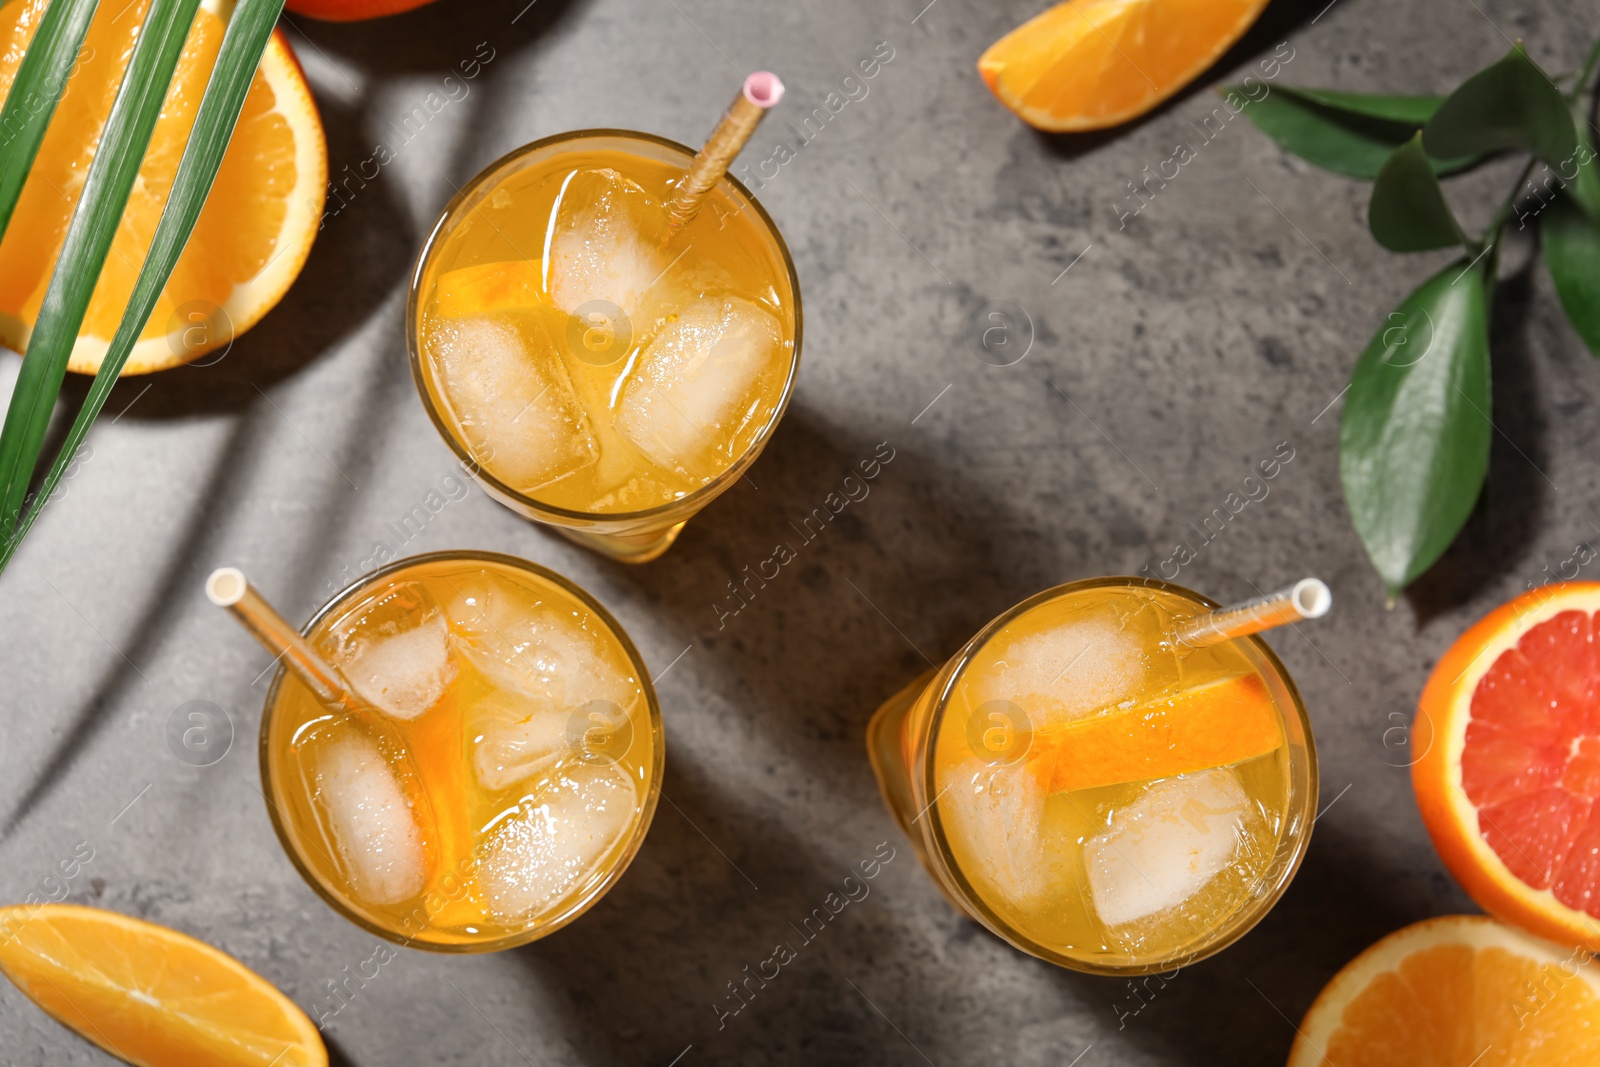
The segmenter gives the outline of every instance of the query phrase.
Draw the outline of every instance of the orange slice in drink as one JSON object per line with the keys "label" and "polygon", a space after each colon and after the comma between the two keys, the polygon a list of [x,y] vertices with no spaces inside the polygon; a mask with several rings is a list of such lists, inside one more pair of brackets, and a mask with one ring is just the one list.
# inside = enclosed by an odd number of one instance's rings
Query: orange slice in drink
{"label": "orange slice in drink", "polygon": [[1482,1067],[1600,1064],[1600,967],[1579,953],[1536,939],[1484,916],[1449,916],[1422,921],[1381,939],[1343,968],[1320,993],[1298,1030],[1287,1067],[1418,1067],[1437,1064]]}
{"label": "orange slice in drink", "polygon": [[533,261],[520,260],[480,264],[451,271],[441,276],[435,286],[433,311],[442,316],[453,318],[495,311],[534,308],[544,303],[542,292],[541,265]]}
{"label": "orange slice in drink", "polygon": [[1414,791],[1427,828],[1445,864],[1478,903],[1490,913],[1551,940],[1600,950],[1600,618],[1600,583],[1563,583],[1537,588],[1497,608],[1458,639],[1436,665],[1423,692],[1412,731],[1413,750],[1422,754],[1412,769]]}
{"label": "orange slice in drink", "polygon": [[107,911],[68,905],[0,907],[0,970],[48,1014],[113,1055],[141,1067],[327,1067],[328,1057],[314,1025],[285,995],[232,957],[178,932]]}
{"label": "orange slice in drink", "polygon": [[1126,709],[1119,709],[1041,729],[1034,742],[1042,778],[1046,775],[1050,792],[1061,792],[1178,775],[1241,762],[1273,751],[1285,742],[1278,710],[1259,675],[1248,674],[1222,678]]}
{"label": "orange slice in drink", "polygon": [[[218,174],[189,241],[126,364],[123,374],[143,373],[181,364],[229,343],[277,303],[302,268],[319,227],[327,178],[326,148],[316,106],[282,32],[274,34],[264,54]],[[0,246],[0,342],[20,352],[26,347],[112,103],[150,0],[99,5],[77,64],[44,137]],[[120,320],[156,229],[226,27],[221,0],[205,0],[191,29],[137,179],[73,349],[69,368],[85,374],[97,370]],[[0,96],[7,93],[48,0],[14,0],[0,7]]]}
{"label": "orange slice in drink", "polygon": [[1057,132],[1093,131],[1123,123],[1150,111],[1204,71],[1250,28],[1266,4],[1266,0],[1069,0],[1046,11],[994,43],[978,61],[979,74],[997,97],[1023,120],[1040,129]]}

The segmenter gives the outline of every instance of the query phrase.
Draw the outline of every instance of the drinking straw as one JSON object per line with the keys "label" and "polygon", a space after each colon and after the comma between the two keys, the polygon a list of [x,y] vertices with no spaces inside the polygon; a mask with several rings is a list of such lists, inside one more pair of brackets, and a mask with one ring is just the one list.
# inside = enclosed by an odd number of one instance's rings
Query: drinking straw
{"label": "drinking straw", "polygon": [[768,109],[777,104],[784,94],[784,87],[778,76],[762,70],[748,76],[732,104],[693,161],[668,208],[668,221],[664,237],[668,240],[694,217],[706,195],[717,183],[748,140]]}
{"label": "drinking straw", "polygon": [[335,707],[359,706],[337,669],[320,656],[305,639],[248,581],[239,568],[225,567],[214,571],[206,581],[205,592],[211,602],[230,611],[259,642],[277,657],[325,704]]}
{"label": "drinking straw", "polygon": [[1189,647],[1203,647],[1302,620],[1320,618],[1331,608],[1331,592],[1325,583],[1315,578],[1305,578],[1282,590],[1198,616],[1181,625],[1176,635],[1176,643]]}

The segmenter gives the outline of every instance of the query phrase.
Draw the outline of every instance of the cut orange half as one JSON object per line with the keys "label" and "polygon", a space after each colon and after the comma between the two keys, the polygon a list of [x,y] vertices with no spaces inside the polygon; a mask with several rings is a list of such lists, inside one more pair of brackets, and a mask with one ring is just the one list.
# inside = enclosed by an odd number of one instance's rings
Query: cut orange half
{"label": "cut orange half", "polygon": [[1259,675],[1249,674],[1219,679],[1126,709],[1118,709],[1040,730],[1034,744],[1052,793],[1174,776],[1241,762],[1273,751],[1285,742],[1278,710]]}
{"label": "cut orange half", "polygon": [[1600,951],[1600,619],[1600,583],[1565,583],[1537,588],[1496,609],[1459,638],[1435,667],[1422,694],[1412,732],[1413,751],[1422,753],[1412,770],[1414,792],[1425,823],[1445,864],[1484,910],[1550,940]]}
{"label": "cut orange half", "polygon": [[1600,1063],[1600,970],[1582,954],[1539,940],[1484,916],[1451,916],[1427,920],[1405,928],[1377,942],[1343,968],[1322,991],[1300,1025],[1287,1067],[1536,1067],[1572,1067]]}
{"label": "cut orange half", "polygon": [[[277,303],[302,268],[319,226],[327,179],[327,156],[320,119],[298,65],[280,31],[270,40],[207,202],[190,239],[122,373],[142,373],[182,364],[229,343]],[[150,0],[99,5],[78,62],[48,128],[0,246],[0,342],[20,352],[25,349],[112,102]],[[87,374],[97,370],[121,318],[163,209],[226,27],[223,0],[205,0],[191,29],[137,179],[71,355],[69,369]],[[9,92],[21,59],[49,0],[12,0],[0,7],[0,96]]]}
{"label": "cut orange half", "polygon": [[994,43],[978,61],[979,74],[998,98],[1023,120],[1040,129],[1056,132],[1088,131],[1118,125],[1150,111],[1202,73],[1248,30],[1266,5],[1266,0],[1070,0],[1047,10]]}
{"label": "cut orange half", "polygon": [[68,905],[0,907],[0,970],[46,1013],[113,1055],[142,1067],[327,1067],[327,1053],[311,1020],[275,987],[230,956],[178,932],[108,911]]}

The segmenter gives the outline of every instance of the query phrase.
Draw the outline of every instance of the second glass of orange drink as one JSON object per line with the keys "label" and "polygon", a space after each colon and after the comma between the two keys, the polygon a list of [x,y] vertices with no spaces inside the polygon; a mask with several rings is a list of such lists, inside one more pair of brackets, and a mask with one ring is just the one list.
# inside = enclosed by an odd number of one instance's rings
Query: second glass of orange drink
{"label": "second glass of orange drink", "polygon": [[1178,636],[1217,605],[1177,585],[1133,577],[1074,582],[1036,595],[992,621],[940,669],[918,679],[878,709],[868,728],[869,753],[889,807],[941,888],[956,907],[1023,951],[1068,968],[1104,974],[1150,973],[1198,960],[1230,944],[1263,917],[1288,885],[1308,844],[1317,789],[1315,752],[1304,707],[1288,673],[1257,635],[1190,646]]}
{"label": "second glass of orange drink", "polygon": [[313,888],[348,919],[403,945],[446,952],[484,952],[525,943],[557,930],[586,910],[619,878],[643,841],[657,802],[664,762],[663,732],[656,697],[639,654],[615,620],[579,587],[533,563],[492,553],[453,552],[406,558],[363,578],[325,605],[304,630],[313,657],[350,698],[336,702],[318,695],[296,671],[281,671],[269,694],[261,728],[262,779],[272,819],[286,852]]}
{"label": "second glass of orange drink", "polygon": [[685,521],[739,478],[769,439],[792,394],[801,342],[800,289],[792,260],[773,221],[737,179],[721,175],[686,226],[668,227],[668,208],[696,154],[687,147],[643,133],[588,129],[536,141],[493,164],[460,191],[437,224],[415,267],[408,306],[408,341],[416,385],[439,431],[488,492],[516,511],[600,552],[634,563],[653,559],[669,548]]}

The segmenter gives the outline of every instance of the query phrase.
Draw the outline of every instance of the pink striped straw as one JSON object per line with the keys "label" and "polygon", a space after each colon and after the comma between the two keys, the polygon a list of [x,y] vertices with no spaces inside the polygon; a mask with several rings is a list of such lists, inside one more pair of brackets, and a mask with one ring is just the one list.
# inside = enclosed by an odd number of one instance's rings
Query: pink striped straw
{"label": "pink striped straw", "polygon": [[725,174],[730,164],[742,149],[767,111],[781,100],[784,94],[784,85],[775,73],[760,71],[747,76],[733,103],[695,158],[684,178],[680,181],[677,194],[669,205],[665,239],[669,240],[695,216],[709,192]]}

